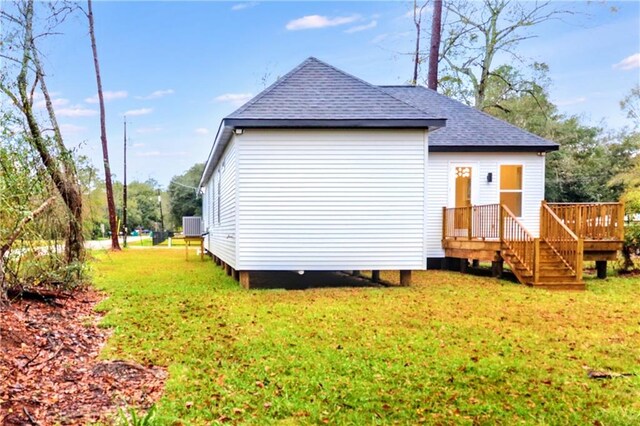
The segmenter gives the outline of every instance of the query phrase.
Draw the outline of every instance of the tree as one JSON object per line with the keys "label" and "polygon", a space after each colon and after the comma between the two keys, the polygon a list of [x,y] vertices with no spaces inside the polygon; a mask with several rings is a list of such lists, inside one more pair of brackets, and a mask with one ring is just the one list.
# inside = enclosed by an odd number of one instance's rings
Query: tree
{"label": "tree", "polygon": [[416,85],[418,81],[419,71],[419,66],[421,62],[421,58],[420,43],[421,39],[422,19],[422,14],[424,10],[428,4],[428,1],[423,3],[421,6],[418,6],[417,0],[414,0],[413,9],[413,22],[415,27],[416,35],[415,49],[413,53],[413,76],[411,80],[411,85]]}
{"label": "tree", "polygon": [[430,46],[429,58],[428,81],[428,87],[433,90],[437,90],[438,82],[438,74],[439,52],[441,42],[442,20],[441,22],[442,10],[442,0],[434,0],[434,8],[432,18],[432,22]]}
{"label": "tree", "polygon": [[455,94],[464,101],[483,111],[491,107],[499,106],[499,103],[487,101],[487,92],[493,81],[502,81],[514,93],[533,92],[527,79],[522,74],[518,74],[519,80],[503,80],[504,76],[495,70],[504,64],[496,64],[500,55],[510,57],[512,62],[526,63],[515,49],[519,43],[535,36],[525,31],[542,23],[571,12],[557,7],[557,3],[551,1],[537,2],[523,2],[507,0],[485,0],[481,2],[466,0],[446,2],[448,18],[445,24],[445,37],[442,44],[441,59],[445,65],[442,81],[447,87],[448,95]]}
{"label": "tree", "polygon": [[168,189],[169,197],[170,201],[171,217],[174,223],[181,225],[183,216],[200,216],[202,213],[202,204],[198,196],[198,185],[204,169],[204,163],[198,163],[181,175],[174,176],[171,180]]}
{"label": "tree", "polygon": [[635,85],[631,90],[620,103],[620,106],[623,111],[632,122],[634,128],[640,127],[640,84]]}
{"label": "tree", "polygon": [[[66,206],[68,219],[65,246],[66,261],[70,264],[83,262],[85,253],[82,223],[82,198],[72,154],[65,145],[62,137],[46,82],[46,77],[35,41],[51,33],[49,28],[43,34],[34,35],[34,0],[16,3],[13,15],[5,10],[0,11],[0,17],[5,27],[3,43],[10,45],[4,52],[16,52],[16,56],[2,55],[13,67],[5,66],[0,77],[0,91],[6,95],[16,109],[22,115],[28,136],[27,141],[39,157],[41,164]],[[46,123],[40,123],[33,107],[35,94],[38,88],[44,99],[47,113]],[[69,11],[67,5],[60,9],[55,9],[55,5],[45,5],[51,8],[51,13],[45,21],[51,28],[63,19]]]}
{"label": "tree", "polygon": [[98,95],[100,112],[100,122],[101,140],[105,178],[105,184],[109,223],[111,234],[111,246],[112,250],[120,250],[118,238],[118,228],[117,224],[116,213],[111,176],[106,129],[105,107],[99,63],[95,34],[93,13],[91,0],[87,0],[87,15],[89,23],[89,31],[93,56]]}

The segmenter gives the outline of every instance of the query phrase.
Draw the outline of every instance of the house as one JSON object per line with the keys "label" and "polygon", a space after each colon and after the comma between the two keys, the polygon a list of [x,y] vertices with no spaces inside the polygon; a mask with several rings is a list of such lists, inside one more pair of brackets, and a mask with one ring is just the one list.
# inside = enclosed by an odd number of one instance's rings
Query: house
{"label": "house", "polygon": [[[426,88],[409,86],[375,86],[314,58],[309,58],[258,95],[222,120],[200,182],[203,193],[204,226],[208,232],[204,247],[246,286],[250,286],[250,271],[361,271],[400,270],[403,283],[410,282],[410,271],[440,267],[444,258],[485,259],[501,264],[503,258],[516,270],[523,282],[534,283],[535,266],[528,262],[528,250],[556,251],[556,246],[539,245],[539,235],[545,178],[545,154],[559,146]],[[574,256],[577,243],[567,243],[569,256]],[[581,282],[576,270],[572,273],[573,284]],[[509,228],[508,236],[497,232]]]}

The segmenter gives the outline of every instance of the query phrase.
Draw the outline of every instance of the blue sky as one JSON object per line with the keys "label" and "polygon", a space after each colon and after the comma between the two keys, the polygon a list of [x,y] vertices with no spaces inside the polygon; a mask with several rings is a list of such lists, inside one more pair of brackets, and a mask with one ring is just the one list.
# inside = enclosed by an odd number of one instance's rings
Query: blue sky
{"label": "blue sky", "polygon": [[[122,174],[122,124],[124,112],[129,114],[129,180],[153,178],[166,187],[171,177],[206,159],[221,118],[264,88],[263,79],[269,84],[309,56],[315,56],[374,84],[403,84],[410,78],[412,66],[410,57],[401,53],[410,51],[414,42],[410,17],[411,2],[98,2],[93,5],[104,90],[108,92],[107,123],[113,172],[120,181]],[[564,113],[581,115],[588,123],[617,128],[629,124],[619,109],[618,102],[640,79],[640,2],[625,1],[600,3],[572,2],[565,4],[581,13],[536,27],[533,32],[539,37],[521,43],[519,50],[524,56],[550,64],[551,96]],[[50,89],[55,95],[58,114],[67,143],[89,156],[96,165],[101,165],[98,108],[90,45],[84,16],[78,15],[66,22],[61,29],[64,34],[48,40],[44,49]]]}

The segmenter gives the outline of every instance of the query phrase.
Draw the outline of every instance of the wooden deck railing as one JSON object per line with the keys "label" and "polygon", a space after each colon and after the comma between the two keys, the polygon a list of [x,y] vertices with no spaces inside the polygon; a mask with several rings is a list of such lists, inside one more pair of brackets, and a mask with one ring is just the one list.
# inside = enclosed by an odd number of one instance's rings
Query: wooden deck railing
{"label": "wooden deck railing", "polygon": [[537,281],[539,273],[537,267],[539,262],[536,261],[539,255],[539,240],[533,237],[511,211],[503,204],[500,210],[500,230],[502,231],[501,240],[527,271],[533,275],[534,284]]}
{"label": "wooden deck railing", "polygon": [[616,203],[547,203],[548,206],[565,225],[579,237],[589,240],[624,240],[624,203],[620,202]]}
{"label": "wooden deck railing", "polygon": [[560,217],[543,201],[541,208],[540,221],[540,238],[544,240],[562,259],[565,263],[576,275],[578,281],[582,281],[583,257],[583,239],[574,233]]}
{"label": "wooden deck railing", "polygon": [[484,205],[453,208],[443,208],[443,239],[458,238],[488,240],[495,240],[499,239],[499,229],[500,207],[499,203]]}

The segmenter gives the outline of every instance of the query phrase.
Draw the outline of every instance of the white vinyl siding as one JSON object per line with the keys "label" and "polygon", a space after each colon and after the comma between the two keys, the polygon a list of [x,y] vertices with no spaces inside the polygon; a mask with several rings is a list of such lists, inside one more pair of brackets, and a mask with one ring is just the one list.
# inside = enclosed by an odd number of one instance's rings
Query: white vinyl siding
{"label": "white vinyl siding", "polygon": [[203,209],[206,213],[207,220],[206,225],[209,232],[207,240],[207,250],[235,268],[236,264],[236,188],[235,184],[236,174],[236,145],[232,139],[227,147],[206,186]]}
{"label": "white vinyl siding", "polygon": [[[472,198],[474,204],[488,204],[499,203],[500,195],[500,165],[523,165],[523,186],[522,215],[520,219],[530,233],[537,237],[539,230],[539,215],[540,203],[544,199],[545,171],[545,157],[532,153],[429,153],[429,160],[427,190],[428,195],[427,212],[427,257],[437,258],[445,256],[441,246],[442,230],[442,208],[450,204],[450,193],[451,189],[450,168],[452,164],[465,163],[474,165],[475,178],[472,184]],[[492,172],[492,182],[487,182],[487,174]]]}
{"label": "white vinyl siding", "polygon": [[425,199],[425,132],[421,130],[246,130],[242,136],[236,136],[238,162],[238,270],[293,270],[424,269],[426,261],[424,239]]}

